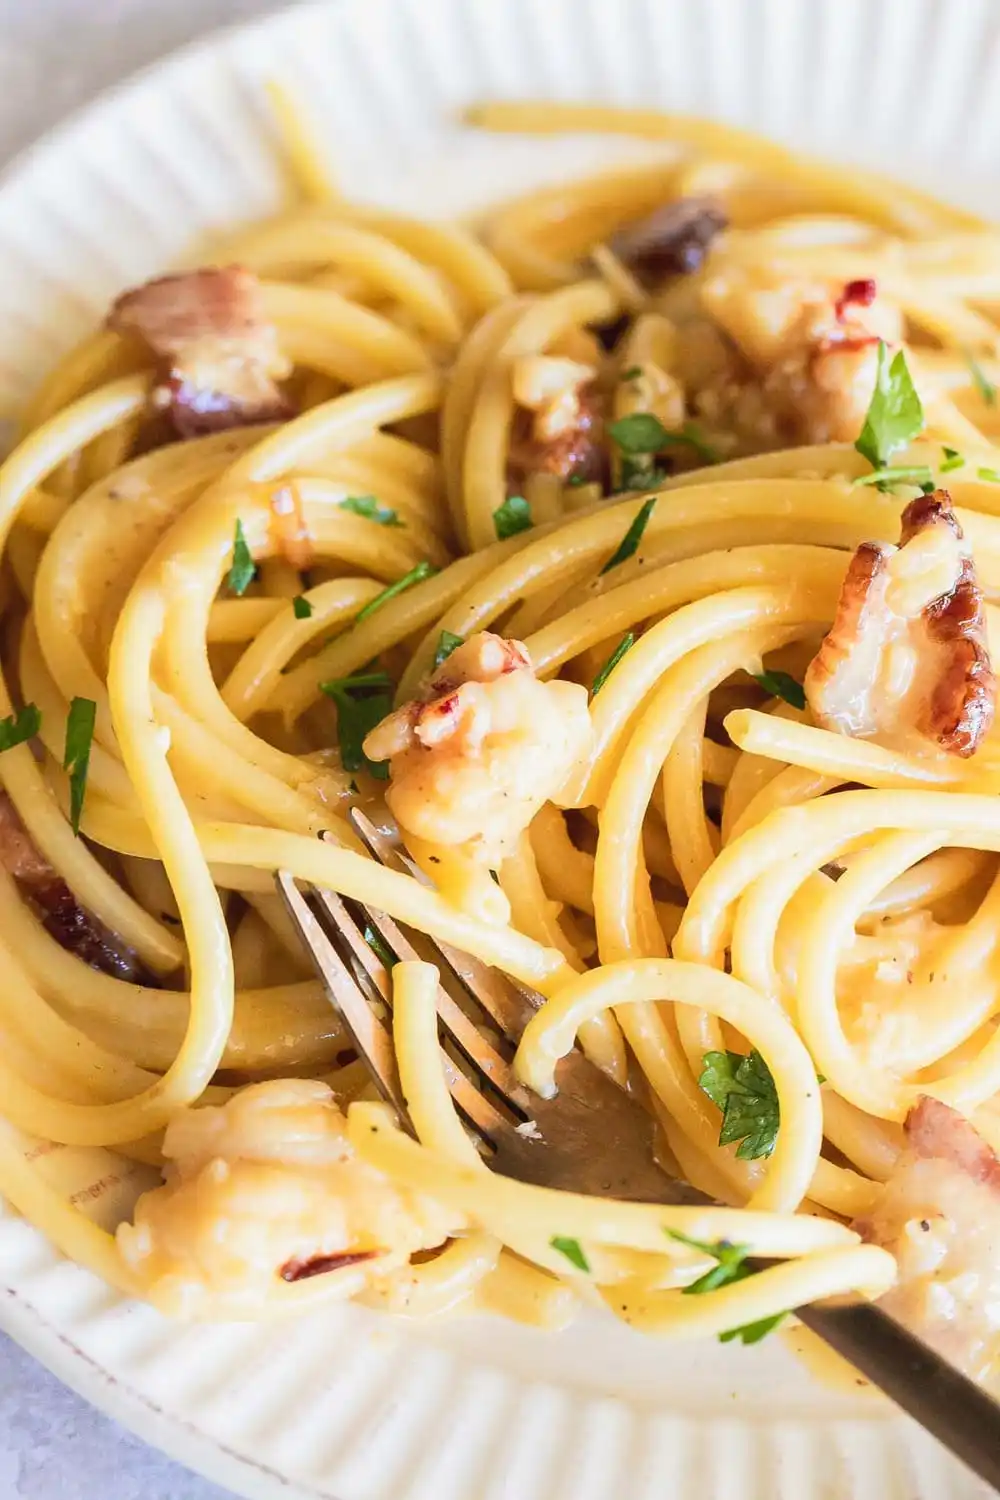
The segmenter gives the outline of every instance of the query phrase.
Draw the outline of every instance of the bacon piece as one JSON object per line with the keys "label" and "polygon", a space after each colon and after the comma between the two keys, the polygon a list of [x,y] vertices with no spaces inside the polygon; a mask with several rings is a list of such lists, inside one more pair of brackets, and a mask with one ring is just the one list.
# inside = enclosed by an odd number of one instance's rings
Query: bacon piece
{"label": "bacon piece", "polygon": [[991,1372],[1000,1353],[1000,1159],[967,1118],[939,1100],[923,1095],[909,1112],[905,1124],[906,1144],[873,1210],[852,1226],[862,1237],[891,1251],[897,1259],[898,1282],[882,1300],[884,1307],[955,1363],[979,1379]]}
{"label": "bacon piece", "polygon": [[607,489],[610,479],[610,464],[604,441],[606,394],[591,387],[585,387],[577,395],[577,408],[572,424],[550,437],[540,437],[536,431],[534,414],[520,407],[515,415],[508,460],[508,474],[512,493],[519,493],[527,476],[538,473],[554,474],[564,481],[571,480],[584,483],[597,482]]}
{"label": "bacon piece", "polygon": [[167,412],[175,429],[181,438],[286,418],[292,409],[274,382],[290,373],[290,366],[278,350],[275,328],[264,316],[260,285],[254,273],[236,265],[223,268],[206,268],[155,279],[123,294],[113,304],[106,323],[116,332],[139,336],[161,364],[161,381],[154,394],[155,402]]}
{"label": "bacon piece", "polygon": [[609,248],[645,286],[654,287],[668,276],[690,274],[700,269],[715,239],[729,224],[722,202],[710,196],[691,196],[663,205],[645,218],[622,228],[609,241]]}
{"label": "bacon piece", "polygon": [[307,1259],[293,1258],[287,1261],[281,1268],[279,1274],[284,1281],[292,1283],[368,1261],[385,1253],[377,1248],[370,1250],[329,1254],[318,1254]]}
{"label": "bacon piece", "polygon": [[843,291],[834,303],[835,313],[838,321],[843,321],[849,307],[853,306],[870,307],[877,296],[877,282],[872,278],[865,278],[851,281],[845,284]]}
{"label": "bacon piece", "polygon": [[69,887],[40,852],[24,827],[10,798],[5,792],[0,792],[0,863],[13,878],[49,933],[59,944],[91,967],[121,979],[148,985],[156,984],[135,953],[78,902]]}
{"label": "bacon piece", "polygon": [[913,500],[903,512],[899,548],[877,543],[861,543],[848,566],[834,622],[804,677],[807,700],[820,725],[856,737],[875,737],[916,750],[930,747],[965,758],[973,754],[993,724],[997,686],[988,649],[984,607],[973,564],[946,490]]}

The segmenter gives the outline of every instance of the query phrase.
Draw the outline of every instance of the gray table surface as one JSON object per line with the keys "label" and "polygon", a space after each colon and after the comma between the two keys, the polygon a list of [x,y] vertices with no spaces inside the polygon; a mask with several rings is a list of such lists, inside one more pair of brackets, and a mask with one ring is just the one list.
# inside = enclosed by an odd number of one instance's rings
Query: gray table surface
{"label": "gray table surface", "polygon": [[[76,107],[113,82],[210,30],[278,8],[277,0],[0,0],[0,161],[5,161]],[[89,1407],[4,1336],[0,1335],[0,1500],[223,1500],[227,1493],[164,1458]]]}

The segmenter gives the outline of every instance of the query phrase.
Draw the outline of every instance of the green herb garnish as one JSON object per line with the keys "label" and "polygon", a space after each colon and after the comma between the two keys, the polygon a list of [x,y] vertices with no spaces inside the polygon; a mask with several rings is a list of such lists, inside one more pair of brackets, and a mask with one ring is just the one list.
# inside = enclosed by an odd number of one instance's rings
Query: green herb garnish
{"label": "green herb garnish", "polygon": [[629,526],[617,549],[601,570],[602,575],[623,563],[636,553],[658,498],[654,496],[644,502]]}
{"label": "green herb garnish", "polygon": [[643,371],[641,365],[635,365],[621,373],[620,380],[623,382],[629,382],[642,377]]}
{"label": "green herb garnish", "polygon": [[301,595],[293,599],[293,610],[295,619],[307,619],[312,617],[313,613],[313,605],[305,596]]}
{"label": "green herb garnish", "polygon": [[402,527],[404,523],[400,520],[396,511],[383,505],[372,495],[347,497],[339,503],[339,508],[387,527]]}
{"label": "green herb garnish", "polygon": [[1000,483],[1000,472],[996,468],[988,467],[979,467],[977,470],[977,478],[981,481],[992,483]]}
{"label": "green herb garnish", "polygon": [[987,376],[970,350],[963,349],[963,355],[970,371],[973,381],[980,396],[986,405],[993,407],[997,405],[997,388]]}
{"label": "green herb garnish", "polygon": [[706,464],[718,462],[720,456],[703,438],[692,422],[685,422],[679,431],[668,430],[654,413],[636,412],[610,423],[606,429],[624,455],[655,455],[672,446],[682,445],[691,447]]}
{"label": "green herb garnish", "polygon": [[26,742],[39,733],[41,722],[41,712],[33,702],[28,704],[0,721],[0,753]]}
{"label": "green herb garnish", "polygon": [[875,386],[862,431],[854,446],[871,464],[874,469],[885,469],[893,453],[917,437],[924,427],[923,408],[906,363],[904,352],[900,349],[890,361],[888,346],[880,339]]}
{"label": "green herb garnish", "polygon": [[950,472],[958,469],[964,466],[965,460],[958,450],[945,446],[941,449],[944,455],[944,460],[939,466],[939,473],[945,473]]}
{"label": "green herb garnish", "polygon": [[443,629],[440,633],[433,664],[435,671],[464,641],[464,636]]}
{"label": "green herb garnish", "polygon": [[363,752],[363,742],[368,733],[392,711],[392,679],[384,672],[371,672],[333,680],[320,684],[321,690],[334,701],[337,711],[337,728],[343,769],[349,772],[365,769],[376,779],[387,780],[389,772],[388,761],[371,761]]}
{"label": "green herb garnish", "polygon": [[389,948],[379,932],[370,925],[366,923],[363,933],[365,941],[386,969],[391,971],[394,965],[399,961],[395,955]]}
{"label": "green herb garnish", "polygon": [[692,1295],[707,1293],[727,1284],[744,1279],[753,1273],[744,1263],[749,1252],[749,1247],[723,1240],[713,1243],[702,1242],[689,1237],[678,1231],[666,1229],[668,1236],[690,1248],[711,1256],[717,1261],[717,1265],[683,1289],[685,1294]]}
{"label": "green herb garnish", "polygon": [[758,674],[751,674],[760,686],[771,696],[781,698],[792,706],[800,710],[805,708],[806,700],[803,686],[789,674],[781,671],[764,671]]}
{"label": "green herb garnish", "polygon": [[425,560],[419,563],[402,577],[388,586],[363,606],[355,618],[355,624],[360,623],[392,599],[416,584],[434,575],[438,570]]}
{"label": "green herb garnish", "polygon": [[529,503],[522,495],[509,496],[493,513],[495,533],[500,541],[532,528],[534,524]]}
{"label": "green herb garnish", "polygon": [[727,1343],[737,1339],[741,1340],[744,1345],[751,1345],[759,1342],[769,1333],[779,1326],[788,1315],[786,1310],[773,1315],[719,1334],[719,1343]]}
{"label": "green herb garnish", "polygon": [[245,535],[241,519],[237,517],[235,525],[233,549],[231,566],[227,576],[227,586],[232,593],[241,597],[255,576],[256,568]]}
{"label": "green herb garnish", "polygon": [[635,634],[629,630],[595,676],[591,690],[591,700],[598,693],[622,659],[635,643]]}
{"label": "green herb garnish", "polygon": [[84,800],[96,715],[96,701],[81,697],[75,697],[71,700],[67,720],[63,766],[69,775],[70,787],[70,820],[74,833],[78,834]]}
{"label": "green herb garnish", "polygon": [[589,1274],[590,1267],[584,1252],[578,1240],[559,1236],[553,1236],[550,1241],[551,1247],[563,1255],[576,1269]]}
{"label": "green herb garnish", "polygon": [[[676,1231],[666,1230],[668,1235],[679,1242],[714,1257],[718,1264],[684,1289],[684,1293],[697,1295],[713,1291],[720,1287],[743,1280],[756,1273],[744,1263],[749,1253],[748,1247],[721,1241],[712,1244],[694,1240]],[[719,1334],[719,1342],[726,1343],[739,1338],[744,1344],[757,1343],[782,1322],[788,1313],[782,1312]]]}
{"label": "green herb garnish", "polygon": [[623,454],[620,463],[620,488],[617,493],[629,491],[645,491],[661,488],[665,480],[669,477],[666,471],[655,465],[650,467],[646,459],[636,459]]}
{"label": "green herb garnish", "polygon": [[867,486],[875,486],[881,489],[887,489],[896,484],[910,484],[918,486],[928,485],[933,489],[933,474],[929,465],[915,466],[884,467],[855,479],[852,483],[852,487]]}
{"label": "green herb garnish", "polygon": [[703,1071],[698,1081],[700,1089],[724,1112],[718,1143],[723,1146],[739,1142],[736,1157],[746,1160],[769,1156],[773,1151],[780,1122],[779,1100],[772,1075],[764,1059],[755,1049],[745,1056],[737,1053],[712,1051],[705,1054]]}

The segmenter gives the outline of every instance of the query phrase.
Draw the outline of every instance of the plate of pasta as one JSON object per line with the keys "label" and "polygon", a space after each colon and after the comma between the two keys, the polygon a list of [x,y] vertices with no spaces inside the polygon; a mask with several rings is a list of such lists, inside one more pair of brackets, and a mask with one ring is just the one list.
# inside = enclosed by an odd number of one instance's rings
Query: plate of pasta
{"label": "plate of pasta", "polygon": [[[1000,1348],[999,731],[995,725],[1000,614],[1000,186],[991,157],[1000,16],[994,5],[741,4],[343,0],[290,11],[174,58],[83,114],[13,167],[0,187],[0,399],[11,433],[0,475],[0,1007],[0,1270],[3,1326],[92,1399],[183,1460],[247,1495],[337,1500],[888,1495],[974,1497],[975,1483],[794,1322],[794,1306],[845,1293],[877,1298],[978,1380],[994,1382]],[[502,971],[540,999],[511,1064],[526,1089],[549,1093],[557,1059],[575,1046],[648,1110],[662,1161],[712,1200],[708,1208],[615,1202],[500,1177],[468,1149],[434,1049],[433,989],[370,935],[416,1135],[377,1096],[278,896],[277,871],[371,906]],[[889,80],[870,114],[871,56],[939,57],[920,110]],[[357,841],[351,810],[401,833],[409,870],[382,868]]]}

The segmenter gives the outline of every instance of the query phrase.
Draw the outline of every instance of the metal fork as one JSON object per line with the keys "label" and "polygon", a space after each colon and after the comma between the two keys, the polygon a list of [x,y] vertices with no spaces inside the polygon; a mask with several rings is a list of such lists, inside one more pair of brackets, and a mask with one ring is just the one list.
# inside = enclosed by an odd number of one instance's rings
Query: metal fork
{"label": "metal fork", "polygon": [[[301,888],[287,871],[277,872],[277,887],[354,1045],[378,1090],[410,1127],[400,1085],[390,1030],[391,994],[388,971],[376,950],[384,945],[397,960],[426,959],[435,963],[446,982],[438,985],[437,1000],[445,1075],[455,1107],[480,1141],[491,1169],[519,1180],[591,1195],[636,1201],[705,1206],[711,1198],[665,1170],[654,1156],[654,1121],[642,1105],[575,1050],[557,1064],[557,1096],[544,1100],[519,1083],[511,1064],[513,1050],[542,997],[444,942],[405,932],[385,913],[316,887]],[[876,1305],[856,1298],[795,1308],[801,1321],[884,1392],[991,1486],[1000,1492],[1000,1403]],[[355,831],[376,861],[428,883],[395,838],[355,809],[350,815]]]}

